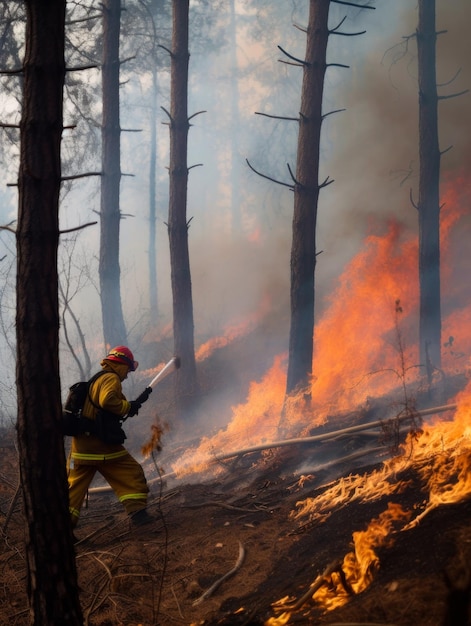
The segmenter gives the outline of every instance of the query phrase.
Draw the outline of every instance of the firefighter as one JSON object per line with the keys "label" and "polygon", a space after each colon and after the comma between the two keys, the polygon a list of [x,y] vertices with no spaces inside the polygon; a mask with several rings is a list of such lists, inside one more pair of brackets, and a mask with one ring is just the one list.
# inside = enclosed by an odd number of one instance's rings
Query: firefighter
{"label": "firefighter", "polygon": [[[128,401],[122,391],[122,381],[126,379],[129,372],[135,371],[138,366],[130,349],[125,346],[117,346],[111,350],[101,362],[102,372],[91,385],[89,395],[84,404],[83,415],[94,420],[97,425],[94,434],[84,434],[73,437],[68,461],[69,505],[72,527],[76,527],[79,520],[80,512],[87,491],[97,471],[105,478],[123,505],[133,525],[140,526],[156,520],[146,511],[149,488],[142,467],[123,446],[125,435],[121,428],[120,418],[136,416],[141,406],[138,401]],[[106,417],[105,426],[101,424]],[[140,400],[144,401],[141,394]]]}

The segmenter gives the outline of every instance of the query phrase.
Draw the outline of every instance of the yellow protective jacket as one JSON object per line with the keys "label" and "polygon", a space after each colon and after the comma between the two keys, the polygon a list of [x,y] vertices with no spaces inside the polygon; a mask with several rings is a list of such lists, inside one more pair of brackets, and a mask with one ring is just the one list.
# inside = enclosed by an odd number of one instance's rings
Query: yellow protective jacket
{"label": "yellow protective jacket", "polygon": [[[119,416],[124,417],[130,410],[130,403],[123,394],[121,381],[126,378],[129,369],[126,365],[103,360],[101,364],[104,372],[90,387],[90,396],[94,404],[107,411],[114,413]],[[100,461],[106,461],[116,459],[129,453],[121,444],[106,444],[97,437],[92,435],[81,435],[72,438],[71,457],[76,464],[93,464]],[[83,410],[83,415],[88,418],[95,419],[97,410],[87,397]]]}

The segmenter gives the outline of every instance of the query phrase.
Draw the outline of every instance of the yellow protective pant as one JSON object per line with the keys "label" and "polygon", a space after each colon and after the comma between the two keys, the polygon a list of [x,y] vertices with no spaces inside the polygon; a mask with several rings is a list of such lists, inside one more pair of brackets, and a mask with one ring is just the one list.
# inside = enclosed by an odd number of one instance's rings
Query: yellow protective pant
{"label": "yellow protective pant", "polygon": [[103,476],[116,494],[120,502],[124,505],[126,512],[130,514],[146,508],[149,489],[142,467],[131,455],[126,449],[122,449],[113,453],[100,455],[98,459],[87,458],[81,459],[76,457],[85,456],[89,457],[98,455],[83,455],[72,452],[68,462],[69,505],[72,527],[76,527],[86,493],[97,471]]}

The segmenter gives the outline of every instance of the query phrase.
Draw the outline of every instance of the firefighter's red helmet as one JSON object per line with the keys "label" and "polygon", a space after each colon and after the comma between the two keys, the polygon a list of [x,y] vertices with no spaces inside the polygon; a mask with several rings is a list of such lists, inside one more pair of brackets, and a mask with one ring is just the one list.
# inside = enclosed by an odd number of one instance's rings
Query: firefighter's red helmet
{"label": "firefighter's red helmet", "polygon": [[129,367],[130,371],[135,371],[138,366],[138,362],[134,360],[134,356],[129,348],[125,346],[116,346],[110,350],[108,354],[105,358],[108,360],[120,363],[125,364]]}

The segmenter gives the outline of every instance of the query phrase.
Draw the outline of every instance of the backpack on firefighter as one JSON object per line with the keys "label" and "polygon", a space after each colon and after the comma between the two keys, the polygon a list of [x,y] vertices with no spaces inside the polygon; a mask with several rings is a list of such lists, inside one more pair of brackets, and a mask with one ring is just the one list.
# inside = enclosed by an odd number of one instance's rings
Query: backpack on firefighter
{"label": "backpack on firefighter", "polygon": [[82,415],[83,408],[87,397],[92,403],[98,409],[91,399],[89,393],[90,387],[95,380],[106,372],[100,371],[87,381],[81,381],[76,383],[71,386],[63,408],[63,434],[66,436],[75,436],[85,434],[95,434],[96,430],[96,425],[95,420],[89,419]]}
{"label": "backpack on firefighter", "polygon": [[[63,434],[67,436],[94,435],[107,444],[122,444],[126,438],[126,434],[122,428],[122,424],[125,419],[104,410],[99,406],[95,404],[89,394],[90,386],[101,376],[107,372],[101,371],[96,374],[88,381],[80,381],[71,386],[63,410]],[[86,418],[82,413],[85,401],[87,397],[97,410],[95,419]]]}

